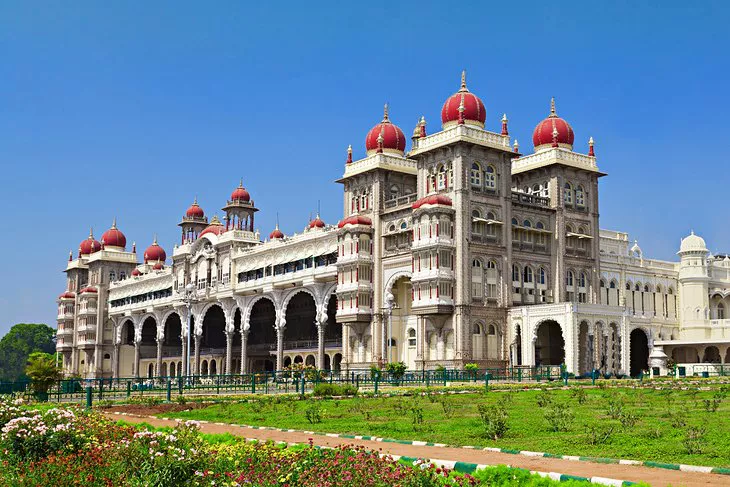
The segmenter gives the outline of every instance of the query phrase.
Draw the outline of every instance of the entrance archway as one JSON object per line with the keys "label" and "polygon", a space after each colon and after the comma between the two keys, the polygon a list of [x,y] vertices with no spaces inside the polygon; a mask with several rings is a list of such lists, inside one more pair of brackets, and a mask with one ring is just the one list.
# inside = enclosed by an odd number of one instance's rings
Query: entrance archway
{"label": "entrance archway", "polygon": [[221,307],[217,305],[213,305],[208,309],[203,318],[201,344],[201,348],[209,352],[215,349],[225,349],[226,345],[225,326],[225,316]]}
{"label": "entrance archway", "polygon": [[705,363],[715,363],[719,364],[721,362],[719,349],[715,346],[708,346],[705,350],[704,356],[702,361]]}
{"label": "entrance archway", "polygon": [[164,333],[163,346],[175,349],[181,354],[182,342],[181,336],[182,332],[182,325],[180,317],[177,313],[171,313],[164,322]]}
{"label": "entrance archway", "polygon": [[649,355],[648,338],[645,332],[639,328],[635,328],[630,335],[630,376],[635,377],[639,375],[643,371],[648,369],[648,361]]}
{"label": "entrance archway", "polygon": [[542,365],[562,365],[565,361],[565,343],[560,324],[553,320],[548,320],[539,324],[537,330],[537,338],[535,344],[535,364],[539,366]]}
{"label": "entrance archway", "polygon": [[271,356],[271,352],[276,349],[276,336],[275,323],[276,317],[274,303],[267,298],[262,298],[255,302],[251,310],[249,322],[250,327],[247,342],[247,359],[248,363],[246,369],[251,372],[268,371],[274,370],[274,363]]}
{"label": "entrance archway", "polygon": [[300,349],[304,348],[308,349],[317,348],[318,332],[315,322],[316,316],[316,306],[313,298],[308,292],[299,292],[290,299],[286,309],[286,327],[284,331],[284,350]]}

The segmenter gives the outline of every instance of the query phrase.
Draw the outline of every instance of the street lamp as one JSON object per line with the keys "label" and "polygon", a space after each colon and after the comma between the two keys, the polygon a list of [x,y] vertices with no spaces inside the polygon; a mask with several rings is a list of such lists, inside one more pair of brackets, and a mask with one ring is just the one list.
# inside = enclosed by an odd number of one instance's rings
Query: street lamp
{"label": "street lamp", "polygon": [[191,309],[193,302],[197,301],[195,294],[195,287],[193,283],[188,283],[184,289],[184,295],[182,299],[187,308],[188,316],[187,323],[186,338],[187,350],[185,358],[185,376],[188,377],[188,382],[190,375],[190,359],[192,316]]}

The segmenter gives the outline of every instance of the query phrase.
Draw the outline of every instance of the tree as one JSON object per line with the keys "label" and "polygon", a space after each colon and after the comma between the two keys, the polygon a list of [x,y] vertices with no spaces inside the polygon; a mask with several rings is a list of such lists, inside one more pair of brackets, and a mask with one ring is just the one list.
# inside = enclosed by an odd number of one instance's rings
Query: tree
{"label": "tree", "polygon": [[24,369],[30,355],[34,352],[54,353],[55,349],[55,344],[54,340],[55,330],[44,324],[30,324],[23,323],[14,325],[6,335],[0,339],[0,381],[15,381],[27,379]]}
{"label": "tree", "polygon": [[42,398],[47,395],[49,388],[56,381],[62,378],[62,371],[56,366],[56,356],[42,352],[35,352],[30,354],[25,371],[26,375],[31,379],[31,386],[36,393]]}

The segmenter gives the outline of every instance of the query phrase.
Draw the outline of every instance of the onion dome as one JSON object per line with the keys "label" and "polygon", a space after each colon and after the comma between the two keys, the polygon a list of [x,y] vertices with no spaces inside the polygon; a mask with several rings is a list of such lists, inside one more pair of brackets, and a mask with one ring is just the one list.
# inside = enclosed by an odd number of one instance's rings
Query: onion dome
{"label": "onion dome", "polygon": [[141,275],[142,275],[142,273],[139,269],[135,268],[131,273],[131,274],[133,277],[137,277]]}
{"label": "onion dome", "polygon": [[153,270],[160,270],[164,269],[164,265],[162,262],[158,261],[153,267]]}
{"label": "onion dome", "polygon": [[706,244],[703,238],[697,235],[692,231],[690,235],[682,239],[680,246],[680,253],[687,252],[707,252]]}
{"label": "onion dome", "polygon": [[310,221],[308,227],[310,229],[319,228],[323,228],[325,227],[325,223],[320,217],[318,213],[315,219],[314,219]]}
{"label": "onion dome", "polygon": [[475,125],[481,128],[484,128],[486,117],[486,109],[481,99],[469,91],[466,85],[466,74],[463,70],[461,81],[461,87],[456,93],[447,99],[442,108],[441,116],[442,122],[442,126],[444,129],[451,126],[459,124]]}
{"label": "onion dome", "polygon": [[574,140],[574,133],[572,128],[568,122],[557,116],[555,108],[555,101],[553,97],[551,100],[551,111],[549,116],[538,124],[534,130],[533,135],[533,142],[535,151],[552,147],[561,147],[572,151]]}
{"label": "onion dome", "polygon": [[105,232],[102,236],[102,242],[105,247],[117,247],[123,249],[126,247],[126,238],[122,232],[116,227],[116,219],[114,219],[113,223],[111,228]]}
{"label": "onion dome", "polygon": [[440,194],[432,194],[434,195],[427,196],[416,201],[412,206],[413,209],[417,209],[425,205],[439,205],[452,206],[452,200],[448,197],[444,195]]}
{"label": "onion dome", "polygon": [[239,185],[233,192],[230,197],[231,201],[240,202],[250,202],[250,195],[248,191],[243,187],[242,178]]}
{"label": "onion dome", "polygon": [[96,288],[89,286],[90,287],[86,287],[80,290],[80,294],[89,293],[96,293],[98,292]]}
{"label": "onion dome", "polygon": [[284,234],[283,233],[279,228],[279,226],[277,222],[275,229],[270,233],[269,238],[269,239],[273,240],[276,239],[280,239],[284,238]]}
{"label": "onion dome", "polygon": [[88,255],[101,250],[101,243],[93,238],[93,230],[90,231],[88,238],[82,241],[79,246],[79,255]]}
{"label": "onion dome", "polygon": [[164,262],[166,259],[166,253],[164,249],[159,245],[155,236],[153,243],[146,249],[143,256],[145,263],[156,261]]}
{"label": "onion dome", "polygon": [[400,155],[404,155],[406,144],[406,139],[401,129],[389,120],[388,109],[387,103],[384,107],[384,115],[383,120],[372,128],[368,133],[366,137],[366,154],[369,156],[378,153],[390,153]]}
{"label": "onion dome", "polygon": [[203,209],[199,206],[197,202],[197,197],[192,204],[187,210],[185,216],[191,218],[204,218],[204,213]]}
{"label": "onion dome", "polygon": [[201,237],[204,235],[209,234],[220,235],[226,231],[225,227],[223,225],[218,218],[216,214],[211,220],[210,224],[201,232],[199,236]]}
{"label": "onion dome", "polygon": [[347,225],[361,225],[372,226],[372,220],[367,217],[358,215],[354,215],[340,221],[338,224],[338,228],[342,228]]}
{"label": "onion dome", "polygon": [[75,293],[68,291],[59,295],[59,299],[74,299],[75,297]]}

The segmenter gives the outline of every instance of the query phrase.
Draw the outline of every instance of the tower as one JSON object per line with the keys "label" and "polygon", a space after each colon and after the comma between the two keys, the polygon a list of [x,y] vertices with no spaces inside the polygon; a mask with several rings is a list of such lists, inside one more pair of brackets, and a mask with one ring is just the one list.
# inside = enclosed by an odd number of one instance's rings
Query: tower
{"label": "tower", "polygon": [[679,294],[681,298],[680,321],[683,325],[681,331],[683,339],[705,339],[704,323],[709,317],[709,296],[708,291],[710,278],[708,271],[707,257],[708,253],[704,239],[692,233],[682,240],[678,254],[680,258],[678,283],[680,290]]}
{"label": "tower", "polygon": [[243,187],[242,178],[239,185],[232,193],[230,199],[222,210],[226,212],[225,222],[226,230],[241,230],[254,232],[254,213],[259,210],[254,207],[254,203],[251,199],[248,191]]}
{"label": "tower", "polygon": [[208,220],[204,213],[203,209],[197,204],[197,197],[192,204],[187,210],[181,222],[177,225],[181,227],[182,234],[181,237],[181,244],[192,243],[197,239],[199,235],[208,225]]}

